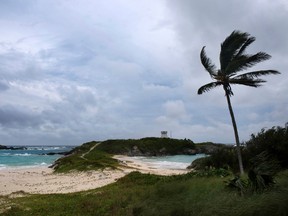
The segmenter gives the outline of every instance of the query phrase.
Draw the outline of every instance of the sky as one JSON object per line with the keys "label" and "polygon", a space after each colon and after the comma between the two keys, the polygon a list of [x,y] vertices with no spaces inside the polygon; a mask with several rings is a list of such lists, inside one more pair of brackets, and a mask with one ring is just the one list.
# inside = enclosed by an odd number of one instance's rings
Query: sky
{"label": "sky", "polygon": [[202,47],[206,45],[206,53],[219,68],[219,59],[220,45],[233,30],[240,30],[256,37],[256,41],[248,47],[247,53],[253,54],[260,51],[270,54],[272,58],[248,70],[267,69],[278,70],[282,74],[263,77],[267,82],[260,88],[254,88],[243,86],[232,86],[235,95],[231,98],[238,127],[241,142],[247,141],[252,133],[257,133],[263,128],[270,128],[274,126],[284,126],[288,119],[288,75],[288,2],[284,0],[224,0],[220,1],[208,0],[145,0],[140,1],[130,0],[0,0],[0,145],[77,145],[94,140],[119,139],[136,139],[146,137],[159,137],[161,131],[168,131],[169,137],[182,139],[186,138],[196,142],[234,143],[234,134],[224,92],[220,87],[201,95],[197,95],[198,88],[212,80],[201,64],[199,55]]}

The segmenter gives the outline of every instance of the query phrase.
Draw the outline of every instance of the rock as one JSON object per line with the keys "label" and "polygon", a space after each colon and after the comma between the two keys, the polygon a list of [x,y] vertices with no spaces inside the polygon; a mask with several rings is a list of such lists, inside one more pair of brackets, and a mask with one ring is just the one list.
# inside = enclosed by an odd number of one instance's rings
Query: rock
{"label": "rock", "polygon": [[183,153],[186,155],[196,155],[197,154],[197,150],[195,149],[184,149]]}
{"label": "rock", "polygon": [[8,146],[0,145],[0,150],[26,150],[26,147],[16,147]]}
{"label": "rock", "polygon": [[66,155],[69,153],[67,152],[51,152],[47,153],[43,153],[40,155]]}
{"label": "rock", "polygon": [[160,149],[159,152],[161,155],[166,155],[167,153],[167,151],[165,147],[164,147]]}

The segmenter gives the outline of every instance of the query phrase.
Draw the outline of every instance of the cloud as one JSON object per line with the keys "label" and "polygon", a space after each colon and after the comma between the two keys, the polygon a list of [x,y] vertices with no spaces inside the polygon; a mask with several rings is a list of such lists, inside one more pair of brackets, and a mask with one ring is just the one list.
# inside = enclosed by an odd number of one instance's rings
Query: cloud
{"label": "cloud", "polygon": [[39,125],[40,121],[39,123],[37,116],[34,115],[27,110],[21,109],[21,107],[18,108],[6,106],[7,107],[2,107],[0,111],[0,118],[1,126],[4,127],[14,127],[18,128],[27,127],[33,127]]}
{"label": "cloud", "polygon": [[288,7],[286,1],[231,1],[217,2],[210,0],[204,0],[200,2],[184,0],[180,1],[162,0],[134,1],[130,0],[118,1],[98,1],[84,0],[48,2],[40,1],[12,1],[0,2],[0,22],[3,27],[0,36],[0,95],[1,99],[0,112],[0,136],[4,144],[80,144],[93,139],[98,140],[113,138],[139,138],[147,136],[160,136],[160,130],[172,131],[173,137],[190,139],[196,141],[233,142],[233,133],[223,89],[219,88],[201,96],[197,95],[197,88],[211,81],[209,75],[204,70],[199,59],[199,51],[206,44],[207,54],[217,64],[221,42],[235,29],[247,31],[257,38],[256,42],[250,47],[249,52],[264,51],[272,55],[272,59],[256,67],[281,70],[281,75],[267,77],[267,83],[259,89],[240,87],[233,88],[235,95],[232,99],[241,139],[247,139],[252,132],[256,132],[263,127],[284,124],[288,106],[286,96],[288,80],[285,71],[287,67],[287,30],[282,27],[286,24]]}
{"label": "cloud", "polygon": [[9,85],[6,80],[0,80],[0,91],[4,91],[8,89],[9,89]]}

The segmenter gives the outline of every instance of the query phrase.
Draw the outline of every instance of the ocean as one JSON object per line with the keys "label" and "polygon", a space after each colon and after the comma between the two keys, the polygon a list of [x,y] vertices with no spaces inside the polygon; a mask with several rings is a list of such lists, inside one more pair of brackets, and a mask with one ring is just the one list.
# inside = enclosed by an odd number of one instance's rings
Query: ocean
{"label": "ocean", "polygon": [[25,149],[13,150],[0,150],[0,169],[20,167],[46,166],[52,165],[54,161],[63,156],[63,155],[58,154],[50,155],[46,155],[49,153],[58,153],[70,151],[75,146],[25,146]]}
{"label": "ocean", "polygon": [[[72,150],[75,146],[27,146],[22,150],[0,150],[0,169],[22,167],[30,167],[47,166],[51,165],[59,158],[63,156],[59,154],[49,155],[46,154],[50,153],[57,153],[66,152]],[[184,169],[191,164],[192,161],[196,159],[202,157],[206,156],[203,154],[198,154],[196,155],[177,155],[173,156],[151,157],[133,157],[136,159],[146,163],[151,167],[155,168],[172,169]]]}
{"label": "ocean", "polygon": [[201,158],[207,156],[204,154],[197,154],[195,155],[177,155],[171,156],[151,157],[133,157],[137,160],[144,162],[149,165],[149,167],[155,168],[170,169],[186,169],[190,164],[191,166],[191,162],[198,158]]}

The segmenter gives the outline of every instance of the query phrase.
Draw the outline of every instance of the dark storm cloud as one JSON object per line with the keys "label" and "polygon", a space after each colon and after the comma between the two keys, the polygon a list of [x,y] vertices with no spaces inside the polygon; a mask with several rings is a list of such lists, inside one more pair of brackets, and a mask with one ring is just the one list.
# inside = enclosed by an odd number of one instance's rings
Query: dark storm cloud
{"label": "dark storm cloud", "polygon": [[9,90],[9,84],[4,80],[0,80],[0,92],[3,91],[7,90],[8,88]]}
{"label": "dark storm cloud", "polygon": [[[181,43],[186,52],[185,60],[189,66],[191,79],[188,85],[190,90],[195,92],[195,96],[191,96],[191,99],[200,103],[191,105],[190,113],[197,113],[206,116],[206,121],[210,126],[217,125],[222,122],[230,123],[229,120],[220,119],[217,117],[228,115],[225,109],[226,105],[221,88],[216,89],[203,96],[196,96],[197,87],[198,87],[211,81],[209,76],[201,64],[199,58],[199,54],[202,47],[206,46],[206,53],[219,68],[219,61],[220,43],[234,30],[238,30],[247,32],[256,37],[256,41],[248,48],[248,53],[252,53],[263,51],[273,56],[272,59],[256,66],[254,69],[276,69],[283,74],[276,76],[264,77],[268,82],[263,87],[256,90],[254,88],[234,87],[235,96],[232,99],[236,111],[236,120],[238,116],[241,136],[247,138],[249,134],[258,130],[262,127],[267,127],[275,125],[284,125],[286,120],[284,113],[287,109],[282,109],[288,105],[284,95],[281,91],[288,91],[288,88],[283,86],[288,82],[286,69],[288,65],[286,60],[288,47],[288,29],[283,26],[287,26],[288,14],[288,5],[286,1],[251,1],[247,0],[219,1],[206,0],[200,1],[191,1],[187,0],[177,1],[167,0],[166,2],[170,10],[174,17],[174,28]],[[203,118],[201,125],[205,125]],[[207,107],[213,107],[210,111]],[[202,114],[200,109],[204,109]],[[278,115],[273,114],[275,111]]]}
{"label": "dark storm cloud", "polygon": [[235,29],[246,31],[257,38],[249,52],[265,51],[274,57],[260,67],[281,70],[282,75],[269,78],[264,87],[259,89],[235,88],[235,95],[232,99],[239,122],[239,126],[242,139],[246,139],[251,133],[266,126],[282,124],[287,113],[287,77],[285,71],[287,67],[287,4],[284,0],[269,1],[227,0],[223,1],[157,0],[138,1],[130,0],[117,1],[111,0],[36,1],[28,0],[5,0],[0,2],[0,22],[2,27],[0,37],[0,127],[0,138],[9,144],[16,144],[23,140],[27,143],[36,144],[45,140],[45,144],[78,144],[94,139],[98,140],[112,138],[138,138],[146,136],[159,136],[161,130],[169,130],[178,138],[189,138],[195,141],[231,142],[233,136],[226,136],[233,132],[221,88],[202,96],[196,94],[198,87],[210,81],[199,60],[199,51],[206,44],[208,56],[218,65],[220,43]]}
{"label": "dark storm cloud", "polygon": [[1,107],[0,112],[0,125],[4,128],[18,128],[33,127],[33,128],[38,126],[41,124],[41,120],[37,114],[30,113],[29,110],[24,110],[20,108],[5,106],[6,107]]}
{"label": "dark storm cloud", "polygon": [[[284,27],[288,16],[288,8],[284,1],[259,1],[239,0],[211,1],[213,0],[193,1],[186,0],[178,1],[173,1],[167,0],[167,2],[177,19],[175,24],[183,41],[181,41],[189,47],[193,39],[199,40],[205,42],[203,45],[210,45],[212,40],[214,44],[222,42],[224,38],[234,30],[239,30],[251,33],[255,37],[260,39],[255,43],[256,49],[261,48],[273,53],[277,54],[278,52],[282,53],[287,52],[288,44],[287,38],[288,36],[288,29]],[[213,48],[215,49],[215,44]]]}

